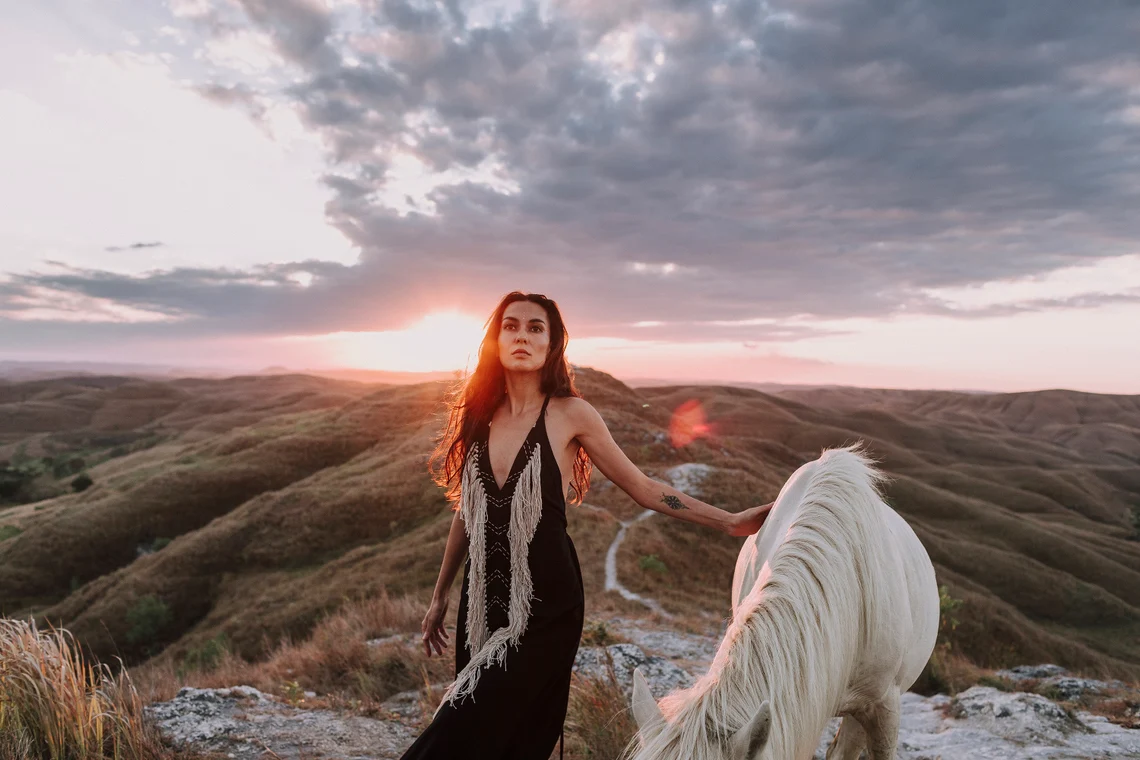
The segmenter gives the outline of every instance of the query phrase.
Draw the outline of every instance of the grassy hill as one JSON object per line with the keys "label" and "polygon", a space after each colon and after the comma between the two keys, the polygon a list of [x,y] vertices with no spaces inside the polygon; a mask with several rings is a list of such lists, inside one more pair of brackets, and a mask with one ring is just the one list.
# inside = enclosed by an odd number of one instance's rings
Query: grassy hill
{"label": "grassy hill", "polygon": [[[451,514],[424,466],[439,424],[446,382],[382,385],[296,375],[163,381],[97,376],[0,383],[0,460],[19,487],[0,502],[0,613],[64,624],[98,657],[179,659],[223,633],[240,655],[262,657],[281,637],[303,638],[324,614],[352,599],[388,592],[428,597],[436,579]],[[1140,674],[1140,550],[1136,522],[1140,507],[1140,398],[1073,393],[971,394],[833,388],[784,390],[774,394],[739,387],[629,387],[603,373],[582,368],[578,383],[633,461],[656,478],[680,462],[711,465],[701,498],[732,511],[772,500],[791,471],[826,448],[863,438],[891,476],[886,498],[914,527],[935,562],[940,581],[963,601],[954,645],[985,666],[1047,660],[1091,672],[1135,678]],[[679,625],[716,630],[728,613],[732,566],[742,541],[660,515],[632,525],[618,555],[620,579],[633,591],[657,598]],[[584,508],[570,508],[569,526],[585,575],[588,617],[646,614],[642,607],[603,590],[604,555],[619,526],[641,509],[597,473]],[[674,410],[694,398],[702,404],[712,436],[675,450],[666,436]],[[92,481],[83,491],[72,483],[82,472]]]}

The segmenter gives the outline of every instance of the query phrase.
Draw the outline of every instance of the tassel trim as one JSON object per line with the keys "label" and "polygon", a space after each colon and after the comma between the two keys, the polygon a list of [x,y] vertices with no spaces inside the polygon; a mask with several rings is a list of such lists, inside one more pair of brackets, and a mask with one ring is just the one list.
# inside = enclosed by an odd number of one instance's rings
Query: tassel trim
{"label": "tassel trim", "polygon": [[486,605],[486,557],[485,530],[487,513],[486,494],[477,472],[478,442],[472,446],[461,482],[461,514],[469,539],[470,567],[467,630],[466,639],[473,656],[446,691],[436,713],[445,704],[454,704],[469,694],[474,701],[474,692],[483,669],[499,663],[505,668],[508,645],[517,648],[529,622],[531,601],[535,599],[529,563],[529,547],[542,513],[541,470],[541,445],[536,443],[527,464],[522,471],[512,496],[509,529],[509,541],[511,552],[511,587],[508,625],[491,633],[487,630]]}

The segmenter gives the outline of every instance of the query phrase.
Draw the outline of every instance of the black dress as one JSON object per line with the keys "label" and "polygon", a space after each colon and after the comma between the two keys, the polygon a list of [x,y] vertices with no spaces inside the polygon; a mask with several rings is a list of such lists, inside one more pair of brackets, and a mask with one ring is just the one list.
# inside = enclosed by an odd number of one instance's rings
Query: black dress
{"label": "black dress", "polygon": [[462,479],[461,516],[470,541],[457,616],[455,679],[430,724],[402,756],[401,760],[469,758],[476,760],[547,760],[560,738],[567,709],[571,672],[584,623],[584,594],[579,561],[566,528],[566,506],[561,473],[546,431],[547,395],[538,418],[522,444],[502,489],[495,484],[488,453],[489,423],[482,426],[468,453]]}

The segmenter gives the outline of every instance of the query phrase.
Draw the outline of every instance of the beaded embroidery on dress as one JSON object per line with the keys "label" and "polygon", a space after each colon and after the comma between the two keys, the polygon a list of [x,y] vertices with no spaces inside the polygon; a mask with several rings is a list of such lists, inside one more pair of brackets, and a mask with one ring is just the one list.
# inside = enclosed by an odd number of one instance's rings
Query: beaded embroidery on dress
{"label": "beaded embroidery on dress", "polygon": [[[517,472],[512,471],[497,497],[489,495],[482,478],[479,463],[487,445],[486,439],[474,441],[467,455],[461,481],[460,513],[469,539],[470,575],[466,641],[472,657],[448,688],[437,710],[473,693],[484,668],[505,663],[508,645],[517,648],[530,620],[531,601],[535,599],[529,561],[529,547],[542,514],[541,445],[528,434],[519,453],[526,457],[526,464]],[[497,571],[489,578],[487,572],[488,552],[510,552],[510,583]],[[491,604],[507,605],[508,624],[493,631],[488,627],[488,597]],[[494,509],[510,508],[509,522],[504,532],[488,522],[488,503]],[[501,594],[488,594],[488,584],[509,585],[509,602],[504,602]],[[490,548],[487,539],[488,528],[491,534]]]}

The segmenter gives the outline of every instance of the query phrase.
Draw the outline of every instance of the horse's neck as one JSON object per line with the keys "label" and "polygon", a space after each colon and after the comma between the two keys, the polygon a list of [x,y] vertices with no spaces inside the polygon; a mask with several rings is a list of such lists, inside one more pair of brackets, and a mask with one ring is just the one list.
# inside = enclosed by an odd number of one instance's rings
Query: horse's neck
{"label": "horse's neck", "polygon": [[[845,660],[849,658],[851,631],[840,629],[825,619],[822,626],[815,624],[816,606],[805,607],[784,600],[776,604],[766,604],[742,621],[741,631],[717,653],[715,664],[720,666],[713,691],[722,691],[720,699],[738,699],[746,722],[767,699],[773,714],[767,756],[775,758],[798,757],[808,742],[813,748],[846,684],[841,678],[849,671]],[[808,631],[819,631],[818,635],[804,635]]]}

